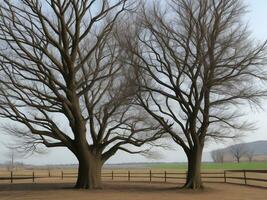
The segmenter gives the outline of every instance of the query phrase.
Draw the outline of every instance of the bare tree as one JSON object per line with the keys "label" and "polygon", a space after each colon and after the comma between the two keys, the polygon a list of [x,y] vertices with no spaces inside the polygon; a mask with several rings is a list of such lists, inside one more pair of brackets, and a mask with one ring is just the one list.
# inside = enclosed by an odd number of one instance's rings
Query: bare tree
{"label": "bare tree", "polygon": [[16,153],[14,148],[10,148],[8,152],[6,154],[7,159],[9,159],[7,169],[8,167],[8,170],[12,171],[14,169],[15,165],[15,161]]}
{"label": "bare tree", "polygon": [[124,35],[119,37],[122,46],[128,55],[124,62],[135,67],[142,93],[139,97],[139,103],[153,118],[157,120],[176,143],[182,147],[188,159],[188,170],[187,179],[184,187],[195,189],[203,187],[200,175],[202,152],[207,139],[235,138],[238,130],[248,130],[252,126],[241,118],[246,113],[241,111],[241,104],[259,105],[261,97],[267,93],[261,81],[266,75],[263,66],[266,62],[266,42],[262,44],[256,43],[251,39],[246,26],[242,24],[242,16],[246,10],[240,0],[194,0],[170,0],[165,12],[163,4],[155,4],[151,10],[144,5],[137,17],[137,22],[134,27],[133,23],[126,25],[127,31]]}
{"label": "bare tree", "polygon": [[212,160],[216,163],[223,163],[224,161],[225,154],[224,150],[213,150],[211,153]]}
{"label": "bare tree", "polygon": [[35,150],[40,143],[48,147],[66,147],[75,154],[79,163],[78,177],[75,188],[88,188],[92,189],[101,187],[101,170],[103,163],[120,150],[132,153],[144,153],[147,149],[136,150],[128,146],[139,147],[144,144],[148,144],[161,137],[162,131],[157,122],[152,118],[138,111],[132,103],[135,99],[135,94],[138,90],[134,79],[128,74],[129,70],[121,64],[118,58],[120,51],[112,37],[111,33],[115,22],[125,10],[133,5],[127,0],[96,0],[92,1],[84,0],[60,0],[34,1],[30,0],[14,1],[4,0],[0,7],[0,40],[1,44],[0,55],[0,116],[18,122],[19,126],[12,124],[7,130],[11,133],[23,139],[24,143],[21,148]]}
{"label": "bare tree", "polygon": [[247,150],[246,151],[246,157],[247,157],[249,162],[252,162],[255,155],[255,151],[253,149],[249,149]]}
{"label": "bare tree", "polygon": [[238,145],[234,145],[230,147],[230,152],[234,158],[237,162],[238,163],[240,163],[240,159],[247,154],[247,151],[244,145],[242,144],[236,144]]}

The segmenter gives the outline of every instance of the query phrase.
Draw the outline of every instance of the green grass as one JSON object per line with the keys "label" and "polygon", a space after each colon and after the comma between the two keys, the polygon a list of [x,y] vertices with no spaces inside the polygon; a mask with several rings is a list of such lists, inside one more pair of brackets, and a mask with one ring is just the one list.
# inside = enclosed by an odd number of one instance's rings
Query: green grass
{"label": "green grass", "polygon": [[[218,163],[202,163],[202,170],[241,170],[246,169],[248,170],[265,169],[266,171],[267,167],[267,162],[254,162],[250,163],[246,162],[243,162],[239,163],[222,163],[224,164]],[[146,167],[153,169],[169,169],[186,170],[187,168],[187,164],[185,163],[150,163],[152,164],[148,164]]]}

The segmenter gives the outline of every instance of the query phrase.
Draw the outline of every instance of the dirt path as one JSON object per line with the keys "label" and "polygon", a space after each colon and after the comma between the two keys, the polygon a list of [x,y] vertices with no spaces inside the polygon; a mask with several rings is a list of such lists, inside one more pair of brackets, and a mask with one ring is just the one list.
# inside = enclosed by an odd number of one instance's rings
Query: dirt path
{"label": "dirt path", "polygon": [[267,200],[267,190],[263,189],[227,184],[206,184],[206,190],[195,192],[176,189],[174,184],[146,183],[110,182],[106,182],[104,185],[104,189],[93,191],[75,190],[71,189],[72,185],[68,183],[64,184],[54,183],[50,184],[46,183],[38,183],[34,184],[30,183],[14,184],[0,184],[0,199],[3,200],[52,200],[115,200],[190,200]]}

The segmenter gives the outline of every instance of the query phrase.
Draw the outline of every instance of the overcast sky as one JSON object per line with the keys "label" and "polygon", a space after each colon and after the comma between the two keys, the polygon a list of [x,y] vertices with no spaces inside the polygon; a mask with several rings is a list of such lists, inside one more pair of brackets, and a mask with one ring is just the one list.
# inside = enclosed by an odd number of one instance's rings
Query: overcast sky
{"label": "overcast sky", "polygon": [[[267,39],[267,0],[244,0],[247,2],[249,11],[246,16],[245,20],[249,22],[250,29],[254,38],[261,40]],[[58,148],[53,150],[51,148],[46,154],[40,155],[34,155],[30,157],[21,159],[24,163],[35,164],[64,164],[77,163],[76,159],[69,150],[62,148]],[[169,144],[176,148],[176,150],[169,151],[157,150],[163,152],[161,158],[162,159],[154,160],[148,159],[138,155],[129,155],[125,153],[120,152],[108,161],[108,163],[136,162],[145,162],[154,161],[161,162],[159,161],[168,162],[185,162],[186,158],[182,150],[178,148],[173,144]],[[256,110],[252,110],[248,116],[248,120],[256,121],[257,130],[248,134],[242,138],[242,142],[247,142],[261,140],[267,140],[267,99],[263,103],[264,111]],[[222,147],[227,146],[234,143],[233,141],[228,141],[223,143],[207,143],[204,152],[209,152],[211,150]],[[0,148],[1,152],[7,151],[4,144],[8,138],[5,136],[0,136],[1,141],[2,140]],[[2,154],[0,155],[1,163],[5,162],[8,158]],[[204,160],[209,159],[206,153],[204,153]]]}

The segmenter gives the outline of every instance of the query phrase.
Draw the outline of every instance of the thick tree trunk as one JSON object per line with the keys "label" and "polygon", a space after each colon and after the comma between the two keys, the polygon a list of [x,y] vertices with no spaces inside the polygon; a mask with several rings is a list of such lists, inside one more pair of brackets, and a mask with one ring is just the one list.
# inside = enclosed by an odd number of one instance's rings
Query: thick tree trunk
{"label": "thick tree trunk", "polygon": [[91,156],[86,157],[88,158],[79,158],[79,165],[77,182],[76,183],[75,188],[80,189],[100,189],[102,188],[101,177],[101,172],[103,163],[102,162],[100,158],[98,158]]}
{"label": "thick tree trunk", "polygon": [[193,189],[195,190],[204,188],[203,187],[203,186],[201,178],[201,166],[202,152],[203,148],[201,147],[195,147],[187,154],[188,160],[188,168],[186,182],[184,186],[184,188]]}

